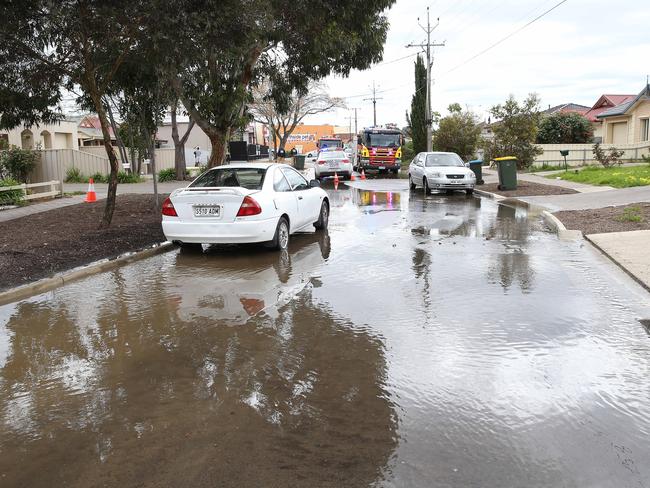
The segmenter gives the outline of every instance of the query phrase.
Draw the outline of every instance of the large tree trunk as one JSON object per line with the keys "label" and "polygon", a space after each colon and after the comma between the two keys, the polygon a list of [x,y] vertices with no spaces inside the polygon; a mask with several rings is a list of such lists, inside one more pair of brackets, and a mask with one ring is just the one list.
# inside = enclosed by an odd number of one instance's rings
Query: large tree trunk
{"label": "large tree trunk", "polygon": [[179,136],[177,120],[176,118],[177,114],[177,101],[173,106],[171,111],[172,133],[172,138],[174,142],[175,150],[175,160],[176,180],[181,181],[186,179],[186,171],[185,144],[193,128],[195,123],[193,119],[190,119],[187,129],[182,138]]}
{"label": "large tree trunk", "polygon": [[226,152],[226,146],[228,138],[228,131],[212,130],[207,134],[211,143],[211,155],[208,164],[209,168],[222,165],[224,161]]}
{"label": "large tree trunk", "polygon": [[116,192],[118,183],[117,176],[119,167],[117,158],[111,143],[111,138],[109,128],[110,126],[106,112],[96,85],[94,79],[89,76],[89,94],[92,100],[98,115],[100,121],[103,138],[103,142],[110,164],[110,173],[109,177],[107,198],[103,216],[100,224],[100,228],[106,228],[110,226],[115,207],[116,199]]}
{"label": "large tree trunk", "polygon": [[118,147],[123,165],[129,165],[129,160],[125,145],[119,133],[117,125],[114,118],[112,110],[109,103],[107,101],[108,114],[109,120],[117,141]]}

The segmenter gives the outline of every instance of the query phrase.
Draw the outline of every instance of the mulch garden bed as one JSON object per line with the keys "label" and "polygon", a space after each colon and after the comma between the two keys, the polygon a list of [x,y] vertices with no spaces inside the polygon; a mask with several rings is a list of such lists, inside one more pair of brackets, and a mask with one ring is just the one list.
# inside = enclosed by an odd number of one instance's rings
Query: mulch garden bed
{"label": "mulch garden bed", "polygon": [[517,185],[517,190],[511,191],[502,191],[498,189],[498,184],[494,183],[477,186],[476,189],[495,193],[503,196],[510,197],[536,196],[569,194],[578,193],[574,190],[552,185],[547,185],[523,181],[519,181]]}
{"label": "mulch garden bed", "polygon": [[[589,234],[643,230],[650,230],[650,203],[638,203],[634,204],[596,209],[568,211],[561,211],[553,214],[569,229],[582,231],[585,234]],[[638,216],[642,220],[639,222],[629,221],[632,216]]]}
{"label": "mulch garden bed", "polygon": [[97,229],[105,206],[105,199],[91,204],[85,203],[48,211],[0,223],[0,290],[29,283],[50,276],[55,273],[67,270],[105,258],[113,258],[130,251],[135,251],[165,240],[161,226],[161,214],[153,209],[153,195],[118,195],[111,226],[107,229]]}

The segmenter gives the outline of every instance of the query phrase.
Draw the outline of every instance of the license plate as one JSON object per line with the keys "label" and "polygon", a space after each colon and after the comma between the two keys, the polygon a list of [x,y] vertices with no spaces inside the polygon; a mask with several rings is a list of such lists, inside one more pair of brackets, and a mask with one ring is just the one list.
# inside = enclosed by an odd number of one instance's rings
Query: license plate
{"label": "license plate", "polygon": [[221,205],[200,205],[202,206],[196,205],[198,206],[193,206],[193,212],[195,217],[220,217],[221,209]]}
{"label": "license plate", "polygon": [[329,162],[329,167],[332,168],[337,168],[339,167],[339,163],[337,162]]}
{"label": "license plate", "polygon": [[384,170],[385,168],[385,166],[379,166],[378,169],[380,170]]}
{"label": "license plate", "polygon": [[451,183],[454,184],[461,184],[464,182],[456,180],[451,180]]}

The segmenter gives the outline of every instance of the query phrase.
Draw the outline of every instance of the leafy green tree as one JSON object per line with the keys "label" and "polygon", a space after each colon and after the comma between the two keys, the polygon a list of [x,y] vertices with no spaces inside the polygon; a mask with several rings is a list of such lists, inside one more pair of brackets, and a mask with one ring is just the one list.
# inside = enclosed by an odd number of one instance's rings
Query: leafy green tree
{"label": "leafy green tree", "polygon": [[176,75],[172,80],[172,86],[189,115],[211,140],[212,150],[209,166],[220,165],[223,161],[227,142],[231,131],[242,127],[251,119],[246,112],[250,99],[250,90],[264,78],[270,78],[273,90],[271,95],[276,101],[281,112],[286,112],[293,89],[305,94],[309,81],[321,79],[331,74],[348,75],[352,69],[365,69],[381,59],[388,26],[385,11],[395,0],[348,0],[344,5],[338,0],[321,0],[317,2],[297,2],[293,0],[183,0],[175,2],[170,1],[170,11],[183,12],[161,21],[159,28],[175,34],[175,44],[167,51],[172,59],[166,65],[175,67]]}
{"label": "leafy green tree", "polygon": [[480,139],[480,128],[477,122],[476,116],[470,111],[463,111],[459,104],[455,103],[449,106],[448,110],[450,114],[440,120],[437,130],[434,133],[434,146],[436,150],[441,151],[455,152],[465,161],[472,159],[476,152]]}
{"label": "leafy green tree", "polygon": [[545,117],[541,120],[537,137],[537,143],[542,144],[553,144],[590,143],[593,138],[593,127],[590,121],[585,117],[578,113],[558,112]]}
{"label": "leafy green tree", "polygon": [[426,103],[426,68],[422,57],[418,54],[415,64],[415,91],[412,97],[410,114],[407,112],[407,121],[413,143],[413,150],[415,154],[426,151],[427,147],[427,141],[426,114],[427,110]]}
{"label": "leafy green tree", "polygon": [[65,0],[53,2],[49,0],[33,0],[29,2],[6,0],[0,4],[0,91],[0,127],[13,128],[23,123],[27,125],[55,121],[61,117],[60,105],[63,88],[78,91],[91,103],[100,120],[104,144],[111,167],[106,204],[100,227],[109,227],[113,215],[117,185],[118,161],[111,144],[110,125],[104,98],[126,59],[141,40],[150,34],[141,28],[144,17],[158,15],[148,2],[141,0]]}
{"label": "leafy green tree", "polygon": [[539,109],[540,98],[535,94],[530,94],[521,104],[511,95],[505,103],[493,107],[490,112],[496,121],[492,125],[494,136],[493,141],[486,141],[484,145],[485,154],[484,159],[490,161],[498,157],[513,156],[517,158],[519,168],[526,168],[532,165],[536,156],[542,153],[542,149],[535,145],[541,115]]}

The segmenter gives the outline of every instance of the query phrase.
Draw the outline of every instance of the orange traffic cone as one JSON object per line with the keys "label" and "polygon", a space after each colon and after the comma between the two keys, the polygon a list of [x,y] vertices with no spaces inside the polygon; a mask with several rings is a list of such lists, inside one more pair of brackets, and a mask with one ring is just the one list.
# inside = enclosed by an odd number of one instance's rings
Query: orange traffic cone
{"label": "orange traffic cone", "polygon": [[97,200],[97,198],[94,186],[94,182],[93,178],[89,178],[89,185],[86,197],[84,201],[89,203],[98,201]]}
{"label": "orange traffic cone", "polygon": [[355,181],[356,179],[356,178],[353,172],[350,175],[350,181]]}
{"label": "orange traffic cone", "polygon": [[362,168],[361,176],[361,180],[366,180],[365,172]]}
{"label": "orange traffic cone", "polygon": [[339,184],[339,178],[337,173],[335,171],[334,180],[334,184],[337,185]]}

